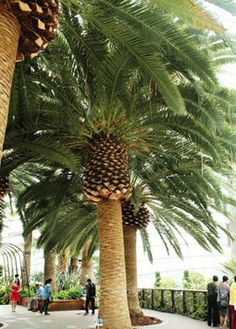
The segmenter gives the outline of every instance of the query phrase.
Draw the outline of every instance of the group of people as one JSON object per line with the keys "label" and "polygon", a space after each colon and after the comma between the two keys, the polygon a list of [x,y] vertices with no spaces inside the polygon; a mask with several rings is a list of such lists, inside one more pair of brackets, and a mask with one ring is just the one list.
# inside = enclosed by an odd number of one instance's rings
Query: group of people
{"label": "group of people", "polygon": [[[50,303],[51,301],[52,303],[52,289],[51,285],[52,279],[49,279],[45,281],[45,284],[43,288],[41,284],[36,284],[36,295],[31,300],[29,311],[37,312],[38,310],[42,315],[44,312],[44,315],[48,315],[51,313],[48,313],[48,307]],[[41,300],[43,301],[42,307],[39,309],[38,305]]]}
{"label": "group of people", "polygon": [[[35,284],[36,292],[36,296],[31,299],[29,311],[37,312],[38,310],[42,314],[49,315],[48,310],[49,303],[52,301],[52,289],[51,285],[52,279],[47,279],[43,288],[41,284]],[[85,315],[89,315],[89,305],[91,302],[92,314],[95,314],[96,287],[94,283],[89,278],[85,287],[86,295],[85,311]],[[10,300],[12,312],[15,312],[17,303],[20,301],[20,290],[21,286],[19,276],[20,275],[16,274],[13,283],[11,287]],[[39,301],[43,301],[42,307],[39,310]]]}
{"label": "group of people", "polygon": [[[36,293],[35,297],[31,299],[29,311],[30,310],[35,312],[39,310],[41,314],[49,315],[48,310],[48,306],[51,300],[52,296],[52,289],[51,285],[52,279],[47,279],[45,282],[44,289],[41,284],[36,284]],[[10,300],[11,308],[12,312],[16,312],[16,308],[17,302],[21,301],[20,300],[20,290],[21,286],[19,276],[20,275],[16,274],[12,286],[11,285]],[[43,301],[42,307],[38,310],[38,305],[39,300]]]}
{"label": "group of people", "polygon": [[218,286],[218,278],[215,274],[213,277],[213,281],[208,284],[207,287],[208,306],[207,313],[207,318],[208,326],[218,327],[223,328],[225,324],[227,315],[228,317],[228,323],[231,329],[236,329],[236,276],[234,276],[234,281],[230,287],[227,280],[229,280],[227,276],[222,276],[222,281]]}

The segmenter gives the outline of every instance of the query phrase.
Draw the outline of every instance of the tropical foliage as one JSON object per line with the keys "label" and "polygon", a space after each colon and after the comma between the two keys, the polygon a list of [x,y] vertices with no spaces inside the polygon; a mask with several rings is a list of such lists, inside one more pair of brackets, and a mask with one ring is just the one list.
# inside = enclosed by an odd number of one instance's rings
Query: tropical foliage
{"label": "tropical foliage", "polygon": [[[15,193],[19,197],[18,208],[24,210],[28,231],[41,226],[42,232],[40,242],[49,249],[55,246],[55,236],[51,232],[57,232],[66,238],[56,242],[58,248],[70,247],[72,251],[78,250],[90,236],[99,236],[101,281],[101,300],[100,315],[104,320],[105,328],[130,328],[126,292],[121,203],[129,199],[133,188],[131,177],[136,177],[151,197],[146,200],[151,212],[153,223],[167,248],[166,238],[174,250],[181,255],[176,232],[181,236],[180,226],[185,228],[205,249],[220,248],[217,239],[217,229],[225,229],[215,224],[211,214],[210,207],[227,215],[226,204],[235,204],[234,200],[225,194],[219,183],[222,175],[230,176],[232,163],[235,159],[235,133],[232,128],[235,123],[235,93],[219,86],[216,77],[217,66],[236,60],[230,41],[218,34],[224,31],[207,13],[206,9],[186,0],[173,1],[171,5],[165,1],[93,1],[73,0],[62,3],[60,29],[55,43],[36,60],[17,67],[12,93],[8,128],[1,176],[6,178],[11,172],[11,177],[21,183],[21,187],[17,187]],[[144,200],[139,196],[137,201],[133,200],[134,209],[138,209]],[[92,239],[91,254],[97,247],[97,238]],[[118,307],[110,313],[109,309],[115,298]],[[210,29],[215,32],[200,32],[198,28]],[[83,195],[92,205],[83,202]],[[232,1],[224,1],[224,5],[229,5]],[[143,236],[147,242],[147,236],[144,231]]]}

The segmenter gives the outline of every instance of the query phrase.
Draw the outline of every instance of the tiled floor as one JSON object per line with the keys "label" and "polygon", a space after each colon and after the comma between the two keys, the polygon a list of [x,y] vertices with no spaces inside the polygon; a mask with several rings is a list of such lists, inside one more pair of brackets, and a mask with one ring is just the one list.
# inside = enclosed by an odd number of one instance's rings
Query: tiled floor
{"label": "tiled floor", "polygon": [[[24,307],[18,305],[16,312],[12,313],[9,305],[4,306],[0,305],[0,323],[4,324],[3,328],[12,329],[78,329],[95,328],[95,322],[97,317],[96,313],[93,317],[90,313],[88,316],[84,316],[84,311],[67,311],[51,312],[50,316],[45,316],[38,313],[33,313],[29,311]],[[145,310],[145,314],[157,317],[163,320],[163,323],[159,325],[144,327],[147,329],[152,329],[160,327],[160,329],[199,329],[208,328],[206,322],[194,320],[179,315],[157,312],[155,311]]]}

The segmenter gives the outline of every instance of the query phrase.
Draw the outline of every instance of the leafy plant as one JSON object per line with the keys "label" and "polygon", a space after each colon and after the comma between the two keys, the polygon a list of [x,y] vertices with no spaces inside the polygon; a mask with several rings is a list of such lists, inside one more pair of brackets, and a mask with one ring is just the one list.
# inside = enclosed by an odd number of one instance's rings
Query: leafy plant
{"label": "leafy plant", "polygon": [[43,283],[44,281],[44,276],[43,272],[35,272],[35,273],[31,275],[31,282],[38,283]]}
{"label": "leafy plant", "polygon": [[54,298],[57,299],[65,300],[68,299],[79,299],[81,296],[81,286],[79,285],[76,286],[71,288],[67,290],[63,290],[59,291],[58,292],[54,294]]}
{"label": "leafy plant", "polygon": [[184,271],[183,283],[183,287],[186,289],[206,289],[206,283],[207,285],[205,278],[201,273],[195,272]]}
{"label": "leafy plant", "polygon": [[224,272],[230,276],[235,276],[236,272],[236,257],[232,257],[229,261],[224,263],[223,265],[224,269]]}
{"label": "leafy plant", "polygon": [[73,287],[77,286],[77,283],[79,279],[78,274],[74,273],[64,273],[63,271],[59,271],[57,274],[57,286],[59,291],[62,290],[68,290]]}
{"label": "leafy plant", "polygon": [[177,288],[177,284],[174,279],[166,277],[162,277],[164,278],[161,278],[160,283],[160,287],[163,288],[169,289],[173,288]]}
{"label": "leafy plant", "polygon": [[29,289],[26,287],[25,287],[20,291],[20,295],[21,297],[25,297],[34,296],[35,294],[35,289],[34,287],[30,287]]}
{"label": "leafy plant", "polygon": [[192,318],[201,320],[205,320],[206,314],[206,309],[207,301],[206,292],[198,291],[194,291],[170,289],[165,289],[143,289],[139,291],[140,304],[141,304],[143,308],[151,309],[171,313],[175,313],[184,315]]}
{"label": "leafy plant", "polygon": [[157,288],[161,286],[161,277],[160,272],[155,272],[155,281],[154,286]]}
{"label": "leafy plant", "polygon": [[8,287],[3,287],[5,286],[1,287],[0,292],[0,304],[3,305],[7,304],[9,303],[10,295],[10,288]]}
{"label": "leafy plant", "polygon": [[189,289],[191,286],[191,284],[189,276],[189,271],[185,270],[187,271],[184,271],[183,282],[183,286],[185,289]]}

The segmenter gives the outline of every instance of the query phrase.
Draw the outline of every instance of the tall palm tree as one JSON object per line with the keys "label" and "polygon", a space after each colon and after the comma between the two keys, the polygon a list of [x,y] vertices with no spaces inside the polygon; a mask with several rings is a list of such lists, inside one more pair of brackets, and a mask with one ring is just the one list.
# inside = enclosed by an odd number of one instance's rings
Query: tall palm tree
{"label": "tall palm tree", "polygon": [[[118,324],[124,328],[131,328],[127,310],[123,239],[121,208],[121,201],[127,199],[131,192],[128,174],[128,153],[143,152],[145,156],[150,155],[149,150],[160,128],[156,126],[157,118],[154,110],[150,112],[150,116],[145,118],[144,111],[138,111],[129,89],[129,82],[132,77],[141,76],[145,84],[144,88],[151,91],[156,97],[156,101],[160,100],[160,108],[168,106],[176,111],[184,108],[184,102],[176,83],[172,81],[173,73],[180,74],[188,81],[194,81],[196,76],[205,80],[210,84],[214,81],[214,74],[205,54],[198,50],[191,38],[175,25],[169,16],[139,4],[102,1],[89,7],[89,24],[83,18],[84,8],[80,8],[80,20],[77,13],[64,8],[64,18],[61,25],[60,50],[68,55],[63,59],[69,70],[60,71],[60,64],[55,64],[50,51],[45,57],[52,68],[48,75],[45,70],[41,73],[44,78],[44,86],[50,85],[52,92],[42,98],[42,102],[47,99],[57,99],[50,105],[54,108],[62,105],[67,107],[68,124],[59,118],[54,134],[58,133],[61,139],[68,140],[72,151],[80,153],[83,164],[88,157],[84,178],[84,194],[89,201],[97,204],[101,258],[101,316],[104,320],[104,327],[115,328]],[[178,127],[172,128],[170,121],[164,137],[172,130],[181,141],[181,136],[193,139],[200,149],[213,158],[216,158],[214,138],[196,122],[185,116],[178,118]],[[172,52],[178,58],[182,68],[176,71],[174,61],[169,56],[167,66],[164,65],[166,56]],[[115,297],[119,306],[111,312],[110,308]],[[143,40],[147,32],[150,36],[143,45]],[[112,227],[115,239],[109,234]],[[118,30],[113,21],[120,24]],[[114,263],[107,266],[108,259]],[[127,98],[131,105],[127,109]],[[137,125],[143,128],[137,132]],[[63,83],[58,81],[63,75]],[[191,129],[185,127],[187,121]],[[47,112],[48,120],[52,114]],[[146,81],[150,82],[150,90]],[[109,15],[113,13],[112,21]],[[106,82],[101,87],[101,81]],[[114,271],[120,274],[115,276]],[[172,115],[168,112],[168,117]],[[172,116],[172,120],[177,118]]]}
{"label": "tall palm tree", "polygon": [[129,309],[131,319],[144,316],[144,314],[140,307],[138,294],[137,275],[136,245],[136,234],[137,230],[145,228],[148,224],[150,215],[149,216],[149,212],[144,205],[141,205],[138,211],[135,214],[134,207],[130,201],[122,203],[122,211],[123,227],[124,235],[125,257],[126,269],[127,289],[127,293]]}
{"label": "tall palm tree", "polygon": [[80,285],[84,286],[87,282],[87,279],[91,279],[93,282],[93,259],[90,257],[88,257],[89,251],[90,246],[92,242],[92,237],[90,237],[85,243],[82,250],[82,255],[80,273]]}
{"label": "tall palm tree", "polygon": [[52,284],[51,282],[53,292],[57,292],[56,275],[56,261],[57,255],[56,248],[54,248],[48,253],[49,252],[44,252],[44,279],[45,281],[50,278],[52,279]]}
{"label": "tall palm tree", "polygon": [[[70,143],[73,150],[82,154],[81,150],[84,142],[84,151],[90,142],[90,136],[95,140],[91,142],[91,152],[95,151],[95,156],[90,153],[88,167],[85,178],[85,194],[88,199],[93,202],[98,202],[97,208],[100,218],[105,220],[99,222],[100,228],[100,244],[105,246],[101,250],[101,254],[105,255],[101,259],[101,272],[106,273],[101,278],[103,283],[102,287],[103,301],[103,312],[101,307],[101,312],[100,316],[108,323],[114,323],[114,317],[122,317],[125,323],[125,327],[129,326],[129,321],[126,314],[127,309],[122,307],[122,304],[126,298],[125,276],[125,270],[119,271],[119,277],[113,280],[112,284],[118,287],[119,292],[112,288],[112,293],[110,293],[111,272],[114,276],[114,270],[116,265],[120,264],[124,256],[123,243],[123,234],[122,229],[120,200],[129,196],[130,190],[128,184],[128,175],[124,170],[128,163],[125,149],[125,145],[129,145],[129,151],[147,151],[149,143],[155,139],[156,146],[160,142],[159,151],[164,144],[163,136],[167,137],[169,134],[168,130],[173,129],[176,141],[173,145],[183,146],[183,152],[188,151],[180,137],[182,133],[186,138],[190,135],[206,153],[210,152],[211,157],[215,159],[217,147],[209,134],[199,125],[188,117],[184,116],[177,116],[173,115],[168,111],[168,116],[165,115],[170,121],[164,119],[164,113],[160,112],[158,116],[158,135],[155,135],[155,130],[148,132],[145,127],[145,119],[142,114],[134,116],[134,120],[127,121],[127,126],[122,116],[124,114],[122,104],[118,103],[118,108],[117,113],[113,115],[113,118],[109,118],[109,108],[104,101],[104,114],[99,114],[99,109],[93,119],[82,115],[81,121],[76,120],[76,115],[71,112],[71,125],[70,129],[75,133],[82,132],[77,142],[70,139]],[[123,311],[115,314],[106,307],[106,303],[111,299],[117,298],[117,295],[121,296],[119,304]],[[114,264],[107,264],[110,257],[105,253],[117,251],[118,258],[113,257]],[[57,129],[63,131],[66,138],[68,129],[60,120],[62,129]],[[100,158],[111,160],[108,166],[106,160],[104,166],[99,164]],[[178,129],[174,130],[172,122],[175,120],[179,124]],[[114,211],[113,222],[105,214],[112,214],[111,209]],[[140,131],[143,136],[137,136],[137,122],[140,127]],[[117,163],[121,169],[115,173],[111,172],[112,168],[117,168]],[[107,184],[112,176],[112,184],[108,184],[112,191],[107,190]],[[100,184],[97,180],[98,176],[106,178]],[[105,200],[110,192],[110,198],[117,198],[114,200]],[[88,128],[85,128],[84,121],[84,117],[88,124]],[[149,129],[153,126],[147,118]],[[191,130],[187,129],[186,123],[191,126]],[[115,140],[108,138],[111,133]],[[63,98],[72,102],[72,98]],[[79,122],[81,122],[81,127],[78,131]],[[155,117],[154,111],[151,113],[153,118]],[[91,173],[92,169],[95,169],[95,174]],[[121,135],[124,142],[120,143]],[[120,163],[123,156],[124,164]],[[123,295],[120,294],[120,290],[124,291]],[[205,137],[201,139],[199,133]],[[117,154],[113,151],[118,148]],[[112,235],[109,233],[112,226]],[[120,249],[115,250],[118,244]],[[108,149],[108,155],[104,154]],[[152,153],[145,153],[148,154],[152,157]],[[107,177],[102,174],[108,173]],[[135,141],[136,135],[138,143]],[[166,125],[169,127],[166,131]],[[109,220],[107,224],[105,219]],[[115,228],[118,222],[118,228]],[[94,189],[93,186],[99,187]],[[54,88],[54,80],[52,84]],[[106,248],[109,244],[110,248]],[[117,241],[113,238],[116,237]]]}
{"label": "tall palm tree", "polygon": [[[223,211],[218,201],[222,198],[221,202],[226,204],[230,200],[222,196],[218,185],[214,186],[214,194],[211,186],[212,180],[212,173],[206,173],[206,177],[198,176],[201,171],[200,166],[193,171],[197,160],[201,166],[201,159],[194,159],[194,155],[190,153],[189,158],[190,164],[178,170],[176,156],[171,156],[172,166],[169,159],[169,169],[160,176],[159,174],[155,175],[157,171],[157,164],[152,164],[149,160],[149,171],[140,171],[140,178],[143,178],[151,189],[149,197],[145,197],[146,201],[151,208],[151,219],[159,235],[168,249],[170,244],[181,257],[181,252],[176,235],[180,235],[180,228],[184,230],[197,240],[200,245],[209,251],[211,246],[219,250],[219,245],[217,241],[217,230],[218,224],[212,220],[210,213],[206,208],[208,204],[207,199],[214,195],[216,210]],[[57,212],[58,216],[56,219],[52,214],[56,204],[51,205],[51,211],[48,207],[44,210],[50,219],[45,221],[45,227],[42,231],[42,236],[40,239],[42,243],[47,243],[49,249],[56,245],[63,249],[73,244],[77,245],[77,240],[80,245],[83,238],[89,236],[92,228],[90,222],[86,219],[78,221],[79,214],[78,209],[78,201],[65,191],[65,193],[70,201],[69,205],[65,198],[61,211],[61,215]],[[138,302],[136,260],[136,234],[137,230],[144,227],[149,222],[149,212],[142,206],[140,210],[135,213],[134,206],[129,202],[124,202],[123,206],[124,240],[125,248],[127,285],[129,308],[131,319],[143,315]],[[36,194],[36,187],[32,187],[25,193],[24,202],[29,202],[36,205],[40,203],[39,200],[44,197],[40,191],[40,185],[47,185],[48,192],[55,197],[55,193],[50,187],[50,183],[47,178],[47,182],[42,181],[38,184],[38,190]],[[34,227],[44,215],[36,212],[37,215],[30,225]],[[168,175],[164,178],[171,184],[165,184],[159,193],[158,185],[162,184],[163,174]],[[138,201],[143,200],[143,196],[138,195],[137,188],[134,190]],[[53,232],[50,236],[47,229],[54,226]],[[96,238],[96,231],[93,230],[93,242]],[[70,190],[76,193],[72,184]],[[146,238],[146,233],[142,230],[143,237]],[[181,155],[178,162],[182,163]],[[153,166],[153,172],[150,171],[151,166]],[[93,224],[97,220],[93,217]],[[71,202],[74,198],[74,207]],[[194,201],[198,206],[193,206]],[[171,183],[172,178],[176,178]],[[187,180],[191,176],[191,181]],[[183,184],[177,184],[182,181]],[[34,219],[31,212],[31,218]]]}
{"label": "tall palm tree", "polygon": [[[111,12],[110,3],[102,2],[91,8],[92,16],[91,24],[84,33],[86,41],[80,38],[78,43],[78,35],[85,27],[69,13],[65,11],[66,19],[62,21],[61,27],[64,37],[63,42],[71,47],[72,53],[71,58],[82,54],[74,67],[80,67],[80,76],[84,77],[84,87],[80,92],[85,96],[87,107],[85,111],[79,105],[80,117],[79,123],[73,106],[71,121],[72,136],[81,132],[78,141],[71,141],[72,148],[77,152],[86,151],[87,164],[84,174],[84,194],[87,201],[95,203],[98,211],[98,227],[100,246],[101,296],[100,316],[104,321],[105,328],[114,328],[118,327],[130,328],[126,295],[126,276],[125,272],[121,204],[121,200],[127,200],[131,193],[128,170],[128,151],[138,151],[147,152],[149,142],[154,139],[155,133],[143,127],[137,135],[137,121],[141,127],[145,120],[143,112],[132,112],[132,107],[128,109],[126,99],[127,81],[137,72],[149,81],[153,81],[157,94],[161,94],[166,104],[177,111],[184,107],[175,84],[170,83],[168,69],[163,68],[164,55],[161,51],[161,44],[168,51],[175,44],[176,55],[186,68],[193,69],[194,74],[198,74],[201,78],[211,81],[210,71],[205,66],[204,73],[199,70],[199,59],[204,62],[201,56],[185,56],[189,51],[193,54],[194,48],[190,41],[186,39],[189,48],[181,49],[177,43],[178,30],[168,25],[167,20],[156,11],[153,12],[152,26],[148,26],[145,30],[150,32],[150,38],[144,48],[140,47],[144,34],[139,23],[134,40],[129,38],[127,26],[130,22],[130,17],[126,13],[132,13],[134,18],[146,18],[148,11],[133,3],[116,5],[112,18],[108,17],[104,21],[101,19],[105,3],[107,11]],[[118,34],[114,30],[114,20],[120,21],[120,9],[125,14],[122,16],[123,24]],[[94,35],[101,40],[97,53],[94,46]],[[150,56],[154,48],[159,57],[155,59],[155,65]],[[70,80],[70,97],[66,99],[72,102],[72,80]],[[58,93],[61,88],[65,89],[65,84],[61,87],[57,84],[55,92]],[[112,306],[115,298],[117,302],[116,310]],[[55,80],[60,72],[55,68]],[[104,85],[100,86],[100,81],[105,81]],[[56,83],[51,79],[51,85]],[[114,47],[110,44],[113,39]],[[183,69],[182,74],[187,76]],[[182,42],[185,37],[181,35]],[[70,110],[67,106],[68,116]],[[211,140],[210,135],[206,139]],[[157,27],[156,21],[160,23]],[[169,30],[170,34],[164,32]],[[160,64],[156,65],[158,59]],[[201,129],[199,125],[198,134]]]}
{"label": "tall palm tree", "polygon": [[55,36],[55,28],[57,27],[59,10],[58,0],[48,1],[50,0],[45,0],[38,4],[34,2],[30,3],[22,1],[11,1],[2,0],[0,3],[0,28],[1,32],[0,43],[0,117],[0,159],[1,159],[8,114],[8,108],[10,96],[12,80],[16,61],[21,61],[26,57],[31,58],[35,56],[40,52],[45,49],[47,45]]}

